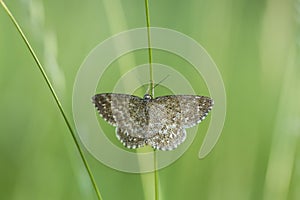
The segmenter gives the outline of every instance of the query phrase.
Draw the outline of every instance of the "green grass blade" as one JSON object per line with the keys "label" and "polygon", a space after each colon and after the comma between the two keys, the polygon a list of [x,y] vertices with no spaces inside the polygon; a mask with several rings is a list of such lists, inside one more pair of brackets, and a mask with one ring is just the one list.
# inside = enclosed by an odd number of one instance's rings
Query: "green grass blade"
{"label": "green grass blade", "polygon": [[79,152],[81,158],[87,171],[94,189],[99,200],[102,200],[101,195],[98,188],[96,184],[96,182],[93,176],[87,161],[85,157],[82,149],[79,144],[78,140],[76,139],[75,132],[71,126],[70,122],[67,117],[61,104],[52,85],[49,80],[46,73],[39,60],[34,51],[20,27],[12,14],[6,5],[2,0],[0,0],[0,2],[5,11],[8,15],[17,29],[30,52],[36,63],[44,79],[45,80],[58,107],[70,132],[76,146]]}
{"label": "green grass blade", "polygon": [[149,4],[148,0],[145,0],[145,8],[146,18],[147,30],[148,46],[148,50],[149,64],[150,82],[149,87],[147,93],[152,95],[153,98],[154,96],[154,81],[153,74],[152,57],[151,39],[150,34],[150,19],[149,8]]}
{"label": "green grass blade", "polygon": [[[149,95],[150,91],[153,98],[154,96],[154,80],[153,75],[152,56],[151,40],[150,29],[150,17],[149,8],[149,4],[148,0],[145,0],[145,7],[146,19],[147,29],[148,47],[149,66],[150,80],[150,82],[149,87],[147,92]],[[157,168],[157,157],[156,155],[157,153],[154,149],[154,180],[155,200],[158,200],[159,198],[159,191],[158,182],[159,178]]]}

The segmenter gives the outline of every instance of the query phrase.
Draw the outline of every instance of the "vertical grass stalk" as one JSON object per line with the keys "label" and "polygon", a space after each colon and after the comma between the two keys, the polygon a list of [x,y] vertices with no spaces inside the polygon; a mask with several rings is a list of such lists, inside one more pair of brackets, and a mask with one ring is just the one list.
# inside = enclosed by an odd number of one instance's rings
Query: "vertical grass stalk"
{"label": "vertical grass stalk", "polygon": [[154,186],[155,192],[155,200],[158,200],[159,198],[159,193],[158,184],[159,184],[158,182],[159,178],[157,168],[157,152],[158,151],[154,150],[154,180],[155,188]]}
{"label": "vertical grass stalk", "polygon": [[55,101],[57,105],[70,132],[77,149],[79,152],[81,158],[85,167],[91,181],[93,187],[97,196],[98,200],[102,200],[101,195],[98,188],[96,184],[96,182],[93,176],[87,161],[84,155],[82,148],[81,148],[77,139],[75,135],[75,132],[71,126],[70,121],[69,121],[61,104],[51,83],[50,82],[48,77],[44,69],[34,51],[30,44],[19,25],[10,11],[6,5],[3,1],[4,0],[0,0],[0,2],[5,11],[8,15],[11,20],[24,41],[39,69]]}
{"label": "vertical grass stalk", "polygon": [[145,4],[146,18],[147,29],[148,45],[148,51],[149,63],[149,67],[150,81],[148,89],[148,95],[150,92],[153,98],[154,96],[154,85],[153,74],[152,57],[151,39],[150,34],[150,19],[149,8],[149,4],[148,0],[145,0]]}
{"label": "vertical grass stalk", "polygon": [[[150,26],[150,22],[149,5],[149,1],[147,0],[145,0],[145,7],[146,19],[147,29],[148,47],[149,66],[149,69],[150,81],[147,93],[152,95],[153,98],[154,96],[154,83],[153,74],[152,55],[151,41]],[[158,180],[159,180],[157,168],[157,153],[155,149],[154,152],[154,174],[154,184],[155,200],[157,200],[159,199]]]}

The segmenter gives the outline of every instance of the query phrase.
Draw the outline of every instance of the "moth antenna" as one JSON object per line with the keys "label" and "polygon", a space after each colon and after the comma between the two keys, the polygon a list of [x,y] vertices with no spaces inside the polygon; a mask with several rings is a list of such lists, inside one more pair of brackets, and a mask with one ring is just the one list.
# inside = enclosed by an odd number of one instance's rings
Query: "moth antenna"
{"label": "moth antenna", "polygon": [[168,75],[164,77],[164,78],[154,85],[152,89],[150,87],[150,83],[146,91],[146,95],[147,94],[152,95],[152,93],[150,94],[150,90],[154,90],[154,88],[155,88],[168,78],[170,76],[168,73]]}
{"label": "moth antenna", "polygon": [[169,73],[168,75],[164,77],[164,78],[154,85],[153,89],[156,87],[170,76]]}
{"label": "moth antenna", "polygon": [[148,91],[148,87],[147,89],[146,87],[143,83],[142,86],[144,91]]}

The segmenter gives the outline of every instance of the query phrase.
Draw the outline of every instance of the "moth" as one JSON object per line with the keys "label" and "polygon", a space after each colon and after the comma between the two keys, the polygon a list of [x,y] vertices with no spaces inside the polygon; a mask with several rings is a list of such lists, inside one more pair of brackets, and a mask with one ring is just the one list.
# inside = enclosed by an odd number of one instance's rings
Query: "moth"
{"label": "moth", "polygon": [[143,98],[134,95],[111,93],[101,93],[92,97],[92,101],[102,118],[110,124],[116,127],[116,137],[122,142],[125,147],[134,149],[148,145],[152,146],[152,148],[165,151],[177,148],[186,138],[186,129],[194,126],[203,121],[212,108],[214,103],[212,99],[206,96],[190,95],[175,95],[161,96],[154,98],[149,94],[145,94]]}

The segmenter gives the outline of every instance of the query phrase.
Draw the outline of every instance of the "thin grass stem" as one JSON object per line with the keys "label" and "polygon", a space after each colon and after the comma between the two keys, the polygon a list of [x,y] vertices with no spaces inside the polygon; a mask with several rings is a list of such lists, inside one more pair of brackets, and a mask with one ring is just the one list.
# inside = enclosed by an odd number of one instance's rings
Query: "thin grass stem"
{"label": "thin grass stem", "polygon": [[150,34],[150,19],[149,8],[149,4],[148,0],[145,0],[145,4],[146,18],[147,29],[148,45],[148,49],[149,65],[150,83],[149,82],[148,94],[150,91],[153,98],[154,96],[154,83],[153,74],[152,57],[151,39]]}
{"label": "thin grass stem", "polygon": [[52,85],[49,80],[47,75],[42,65],[39,60],[30,44],[22,30],[12,14],[6,5],[3,1],[4,0],[0,0],[0,2],[5,11],[8,15],[9,17],[12,21],[14,25],[17,29],[30,52],[36,63],[47,85],[50,90],[53,97],[59,109],[70,132],[77,149],[79,152],[81,158],[85,167],[91,181],[93,187],[99,200],[102,200],[101,195],[98,188],[96,184],[96,182],[93,176],[87,161],[85,157],[82,149],[75,135],[75,132],[71,126],[70,122],[67,117],[63,108],[60,102]]}
{"label": "thin grass stem", "polygon": [[155,191],[155,200],[158,200],[159,198],[159,193],[158,184],[159,184],[158,182],[159,178],[157,168],[157,152],[158,151],[154,150],[154,179],[155,189],[154,187]]}
{"label": "thin grass stem", "polygon": [[[149,67],[150,81],[148,89],[148,95],[150,92],[153,98],[154,96],[154,87],[155,89],[154,82],[153,74],[152,55],[151,41],[150,26],[150,21],[149,6],[149,2],[150,1],[146,0],[145,1],[146,20],[147,28],[148,46]],[[159,180],[157,168],[157,152],[158,151],[154,150],[154,184],[155,184],[154,188],[155,196],[155,200],[157,200],[159,199],[159,195],[158,180]]]}

